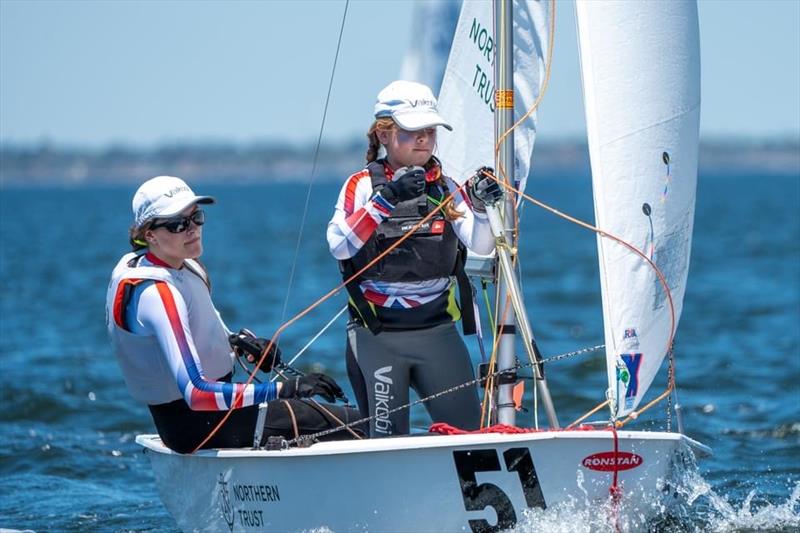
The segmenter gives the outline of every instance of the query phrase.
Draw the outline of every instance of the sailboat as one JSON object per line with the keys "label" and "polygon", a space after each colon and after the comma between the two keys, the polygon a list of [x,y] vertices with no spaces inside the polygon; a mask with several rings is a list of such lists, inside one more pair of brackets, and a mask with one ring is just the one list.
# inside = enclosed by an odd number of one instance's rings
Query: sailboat
{"label": "sailboat", "polygon": [[[184,456],[171,451],[154,435],[139,435],[136,440],[150,458],[161,498],[181,529],[188,531],[310,530],[324,527],[334,531],[495,531],[515,527],[529,509],[544,509],[571,501],[598,508],[612,501],[623,512],[642,517],[651,516],[673,497],[669,486],[688,453],[709,454],[708,448],[678,431],[632,431],[626,424],[649,406],[640,404],[671,351],[686,284],[694,210],[699,116],[699,52],[697,10],[694,1],[652,2],[601,2],[578,0],[576,7],[595,202],[608,383],[601,406],[593,414],[598,420],[561,428],[519,287],[514,258],[512,223],[528,171],[535,130],[534,107],[544,83],[553,7],[549,1],[497,1],[493,3],[464,2],[441,94],[441,106],[459,109],[465,120],[482,120],[479,107],[492,119],[481,127],[465,127],[449,140],[440,139],[445,168],[458,180],[493,159],[507,190],[505,205],[488,206],[498,244],[490,270],[498,277],[497,307],[509,309],[498,325],[498,358],[493,376],[512,375],[517,367],[514,348],[521,343],[536,374],[536,396],[547,417],[547,427],[514,430],[513,380],[498,380],[491,417],[506,431],[463,434],[429,434],[370,440],[318,442],[304,447],[205,450]],[[673,372],[667,389],[652,402],[671,397]],[[476,146],[468,133],[482,137]]]}

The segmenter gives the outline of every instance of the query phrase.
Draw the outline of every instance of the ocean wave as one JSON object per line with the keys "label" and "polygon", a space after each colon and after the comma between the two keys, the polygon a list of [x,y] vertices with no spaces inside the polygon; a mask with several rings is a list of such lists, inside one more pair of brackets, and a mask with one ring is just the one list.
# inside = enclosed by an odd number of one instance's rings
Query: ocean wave
{"label": "ocean wave", "polygon": [[732,435],[761,438],[767,438],[786,439],[796,437],[800,437],[800,422],[793,422],[791,423],[781,424],[772,428],[749,429],[731,428],[726,428],[721,432],[725,435]]}

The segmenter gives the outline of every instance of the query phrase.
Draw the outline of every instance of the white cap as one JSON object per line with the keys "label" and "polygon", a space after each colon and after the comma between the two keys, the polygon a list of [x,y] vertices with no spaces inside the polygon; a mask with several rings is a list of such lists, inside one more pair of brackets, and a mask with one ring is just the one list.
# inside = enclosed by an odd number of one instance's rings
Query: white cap
{"label": "white cap", "polygon": [[153,218],[167,218],[178,214],[193,204],[210,204],[215,202],[215,198],[208,196],[196,196],[187,184],[180,178],[169,176],[158,176],[148,180],[140,186],[133,198],[132,205],[135,226],[140,227]]}
{"label": "white cap", "polygon": [[435,126],[442,126],[452,131],[452,127],[437,113],[437,101],[430,88],[422,84],[409,81],[399,80],[391,83],[378,94],[375,106],[375,118],[390,117],[404,130],[415,131]]}

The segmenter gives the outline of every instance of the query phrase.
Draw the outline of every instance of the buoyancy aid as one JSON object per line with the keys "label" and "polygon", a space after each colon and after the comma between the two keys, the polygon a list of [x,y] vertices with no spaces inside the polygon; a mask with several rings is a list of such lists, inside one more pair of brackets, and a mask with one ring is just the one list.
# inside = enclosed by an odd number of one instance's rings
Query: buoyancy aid
{"label": "buoyancy aid", "polygon": [[[460,293],[462,325],[465,336],[475,333],[472,286],[464,270],[467,250],[456,234],[450,223],[440,210],[416,230],[412,236],[402,242],[353,281],[346,286],[351,299],[365,324],[375,335],[384,329],[360,290],[359,281],[364,280],[391,282],[414,282],[455,276]],[[425,189],[418,197],[398,203],[390,216],[380,223],[373,234],[354,257],[340,262],[340,269],[345,280],[351,277],[385,251],[428,215],[438,205],[431,199],[444,200],[448,193],[433,179],[429,179],[432,172],[440,173],[438,166],[427,172]],[[367,165],[374,193],[378,193],[388,183],[384,160],[377,160]]]}
{"label": "buoyancy aid", "polygon": [[203,372],[208,379],[215,380],[231,372],[233,365],[227,330],[211,301],[209,280],[206,270],[199,261],[189,259],[184,261],[184,268],[178,269],[139,265],[146,250],[124,255],[113,270],[106,297],[106,318],[107,328],[129,392],[138,401],[152,405],[170,402],[183,397],[156,337],[132,334],[126,320],[126,309],[137,285],[148,280],[167,282],[180,293],[189,311],[189,325]]}

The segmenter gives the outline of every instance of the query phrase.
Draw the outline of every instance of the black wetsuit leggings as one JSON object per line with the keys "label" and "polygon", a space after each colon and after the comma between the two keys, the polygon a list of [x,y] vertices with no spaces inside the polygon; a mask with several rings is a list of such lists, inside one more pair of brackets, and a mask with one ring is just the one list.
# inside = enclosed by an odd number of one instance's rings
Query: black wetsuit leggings
{"label": "black wetsuit leggings", "polygon": [[[337,420],[347,423],[360,419],[359,413],[353,408],[316,402],[310,398],[269,401],[262,440],[262,445],[268,436],[281,436],[288,439],[295,437],[295,428],[302,436],[341,426]],[[168,403],[148,406],[159,435],[166,446],[180,453],[191,453],[204,440],[226,415],[227,411],[193,411],[182,398]],[[207,443],[202,448],[231,448],[252,447],[259,408],[254,405],[233,410],[229,418]],[[353,438],[352,433],[342,430],[328,435],[320,440],[336,440]],[[367,433],[354,426],[354,431],[362,435]],[[230,373],[219,381],[230,381]],[[288,414],[290,405],[292,414]]]}
{"label": "black wetsuit leggings", "polygon": [[[224,417],[227,411],[193,411],[182,398],[169,403],[149,406],[152,417],[159,435],[166,446],[180,453],[191,453],[205,439]],[[252,446],[258,413],[258,405],[233,410],[228,420],[202,448],[236,448]]]}
{"label": "black wetsuit leggings", "polygon": [[[409,403],[409,387],[413,388],[421,399],[461,384],[474,380],[471,360],[467,349],[453,322],[424,329],[401,331],[385,331],[375,336],[366,328],[352,322],[348,326],[346,357],[347,370],[362,416],[374,416],[370,423],[370,433],[372,437],[409,434],[409,410],[405,409],[389,414],[390,410]],[[480,423],[480,408],[476,385],[471,385],[423,403],[434,422],[445,422],[466,430],[477,429]]]}

